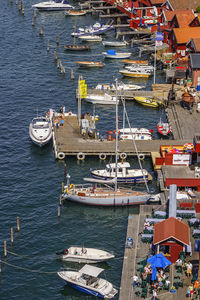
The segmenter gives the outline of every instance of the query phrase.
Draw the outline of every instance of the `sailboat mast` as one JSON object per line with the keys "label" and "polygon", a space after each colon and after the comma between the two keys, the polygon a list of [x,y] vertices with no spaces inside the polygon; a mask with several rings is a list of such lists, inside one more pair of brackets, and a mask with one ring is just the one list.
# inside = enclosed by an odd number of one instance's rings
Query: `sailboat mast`
{"label": "sailboat mast", "polygon": [[118,81],[116,78],[116,130],[115,145],[115,191],[117,191],[117,171],[118,155]]}

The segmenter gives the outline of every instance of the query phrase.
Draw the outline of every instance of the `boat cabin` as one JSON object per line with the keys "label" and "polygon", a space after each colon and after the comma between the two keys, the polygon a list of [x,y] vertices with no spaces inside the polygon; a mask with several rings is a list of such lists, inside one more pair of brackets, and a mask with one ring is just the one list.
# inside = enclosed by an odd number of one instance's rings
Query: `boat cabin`
{"label": "boat cabin", "polygon": [[[125,162],[121,163],[117,163],[117,173],[121,173],[123,175],[121,176],[126,176],[127,172],[127,168],[130,168],[130,164],[128,162]],[[116,172],[116,164],[114,163],[110,163],[112,164],[107,164],[106,167],[106,171],[111,174]]]}
{"label": "boat cabin", "polygon": [[85,264],[84,267],[79,270],[80,275],[79,280],[79,282],[83,283],[85,285],[95,285],[93,286],[97,287],[96,285],[98,284],[99,278],[96,277],[104,270],[104,269],[96,267],[89,265]]}

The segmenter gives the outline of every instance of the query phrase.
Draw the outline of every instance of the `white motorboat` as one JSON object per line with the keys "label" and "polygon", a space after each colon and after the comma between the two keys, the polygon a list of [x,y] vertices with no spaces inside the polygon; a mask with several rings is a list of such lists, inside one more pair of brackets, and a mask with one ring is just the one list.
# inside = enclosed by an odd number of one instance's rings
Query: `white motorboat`
{"label": "white motorboat", "polygon": [[73,36],[77,37],[85,35],[98,35],[103,33],[109,30],[114,29],[113,25],[111,24],[101,24],[98,22],[96,22],[96,23],[90,26],[83,27],[79,27],[78,30],[70,34]]}
{"label": "white motorboat", "polygon": [[[103,180],[100,180],[100,183],[109,184],[114,182],[114,189],[109,185],[97,187],[97,179],[91,178],[95,181],[94,184],[78,185],[73,185],[68,182],[66,186],[64,186],[64,191],[61,196],[63,200],[67,200],[84,204],[88,205],[109,206],[137,205],[146,203],[151,196],[149,193],[132,190],[133,189],[119,188],[117,185],[117,179],[111,180],[111,182]],[[118,101],[116,101],[116,132],[115,147],[116,145],[115,154],[115,162],[117,165],[118,159]],[[117,95],[117,83],[116,86],[116,98],[118,98]]]}
{"label": "white motorboat", "polygon": [[122,47],[127,45],[128,44],[124,41],[104,41],[101,43],[105,46],[116,47]]}
{"label": "white motorboat", "polygon": [[109,50],[106,52],[102,52],[102,53],[105,57],[106,58],[116,59],[120,59],[129,58],[130,57],[132,53],[128,52],[115,52],[115,50]]}
{"label": "white motorboat", "polygon": [[115,257],[113,254],[103,250],[93,248],[89,248],[72,246],[70,248],[66,249],[61,252],[57,252],[56,254],[60,255],[62,259],[62,260],[71,262],[86,263],[96,263],[106,261],[110,259]]}
{"label": "white motorboat", "polygon": [[110,299],[114,297],[118,292],[113,286],[111,283],[106,280],[102,278],[98,278],[98,276],[104,269],[89,265],[85,265],[78,271],[61,271],[57,273],[58,275],[72,287],[78,290],[87,294],[106,299]]}
{"label": "white motorboat", "polygon": [[130,164],[127,162],[120,162],[122,163],[117,163],[117,170],[116,168],[116,164],[114,163],[107,164],[105,169],[94,169],[90,170],[91,174],[94,178],[106,180],[110,180],[115,178],[116,176],[117,178],[117,182],[120,183],[140,183],[145,181],[152,180],[152,176],[144,169],[130,169]]}
{"label": "white motorboat", "polygon": [[69,3],[67,0],[49,0],[51,1],[41,2],[37,4],[32,5],[32,7],[42,11],[59,11],[72,9],[75,8],[71,5]]}
{"label": "white motorboat", "polygon": [[37,145],[41,147],[47,144],[51,140],[52,136],[52,126],[51,121],[49,118],[40,116],[42,117],[38,117],[34,118],[33,119],[29,126],[29,135],[32,141]]}
{"label": "white motorboat", "polygon": [[95,94],[90,94],[86,96],[85,101],[86,101],[93,104],[111,105],[116,105],[116,100],[119,104],[119,100],[114,96],[108,95],[110,94],[104,93],[106,94],[99,94],[101,95]]}
{"label": "white motorboat", "polygon": [[154,69],[154,67],[150,65],[129,65],[125,66],[125,70],[126,69],[130,71],[134,71],[137,67],[138,68],[145,71],[149,71],[153,73]]}
{"label": "white motorboat", "polygon": [[84,41],[91,42],[100,42],[102,41],[102,37],[98,35],[91,35],[87,34],[89,35],[82,35],[78,37],[80,39]]}
{"label": "white motorboat", "polygon": [[[119,82],[118,87],[118,91],[133,90],[138,90],[144,88],[146,87],[144,86],[137,85],[131,84],[126,84],[122,82]],[[109,90],[114,91],[116,89],[114,84],[110,83],[112,84],[98,84],[95,88],[95,89],[100,90]]]}
{"label": "white motorboat", "polygon": [[145,128],[122,128],[124,129],[119,129],[119,139],[122,140],[152,140],[152,134],[153,130],[149,130]]}

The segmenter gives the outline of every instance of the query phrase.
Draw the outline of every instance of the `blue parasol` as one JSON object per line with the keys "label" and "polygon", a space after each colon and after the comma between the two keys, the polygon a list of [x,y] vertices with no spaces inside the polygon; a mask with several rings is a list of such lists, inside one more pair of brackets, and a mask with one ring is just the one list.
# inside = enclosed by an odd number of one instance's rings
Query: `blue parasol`
{"label": "blue parasol", "polygon": [[155,280],[156,280],[156,275],[157,271],[156,268],[163,268],[163,269],[167,266],[171,264],[171,262],[161,253],[159,253],[147,259],[147,262],[151,264],[152,272],[152,278],[150,279]]}

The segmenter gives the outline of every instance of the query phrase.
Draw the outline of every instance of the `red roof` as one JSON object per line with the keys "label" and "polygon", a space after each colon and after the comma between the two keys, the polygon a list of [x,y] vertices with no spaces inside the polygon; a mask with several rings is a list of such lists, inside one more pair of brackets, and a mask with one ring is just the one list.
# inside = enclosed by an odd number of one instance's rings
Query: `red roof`
{"label": "red roof", "polygon": [[200,28],[198,27],[184,27],[182,28],[174,28],[173,31],[176,38],[177,43],[180,44],[185,44],[192,38],[200,38]]}
{"label": "red roof", "polygon": [[170,239],[171,238],[172,238],[180,242],[185,245],[189,245],[190,243],[189,230],[189,226],[178,219],[174,218],[175,217],[171,217],[169,218],[156,224],[155,223],[154,232],[153,244],[155,245]]}
{"label": "red roof", "polygon": [[186,8],[190,9],[189,8],[196,10],[196,9],[199,5],[199,0],[168,0],[168,1],[174,10],[175,9],[179,9],[181,7],[183,9],[188,9]]}
{"label": "red roof", "polygon": [[167,1],[165,0],[150,0],[150,1],[152,5],[158,4],[162,4]]}
{"label": "red roof", "polygon": [[181,13],[176,13],[177,23],[178,21],[179,27],[188,27],[191,22],[193,21],[195,16],[193,12],[191,11],[193,10],[189,10]]}

